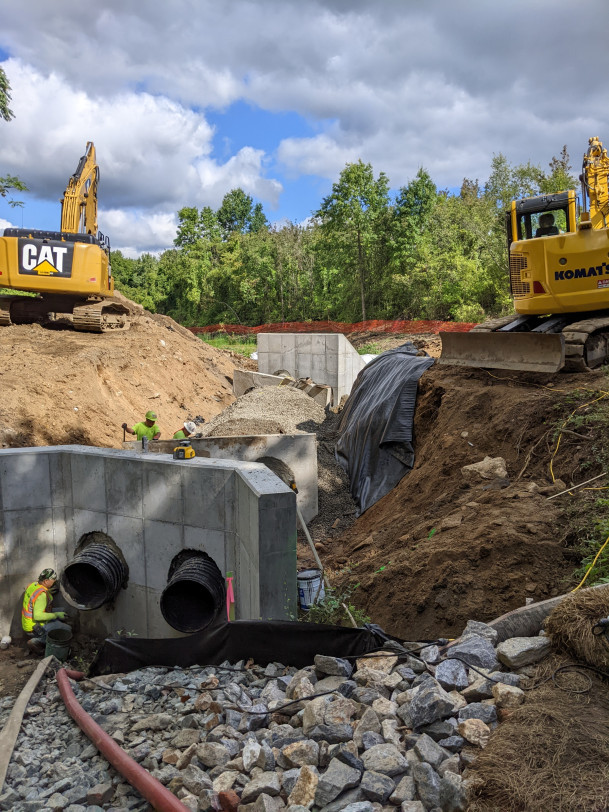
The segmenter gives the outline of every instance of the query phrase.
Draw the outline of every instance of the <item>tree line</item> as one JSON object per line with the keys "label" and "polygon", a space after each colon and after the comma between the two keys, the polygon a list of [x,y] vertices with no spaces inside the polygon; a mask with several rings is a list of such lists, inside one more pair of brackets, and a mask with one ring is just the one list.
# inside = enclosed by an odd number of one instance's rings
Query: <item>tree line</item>
{"label": "tree line", "polygon": [[306,224],[270,225],[262,207],[241,189],[231,189],[218,209],[187,207],[180,209],[174,247],[157,257],[148,254],[129,260],[116,251],[110,255],[117,288],[150,310],[166,314],[189,327],[229,322],[250,325],[281,321],[334,320],[350,322],[368,319],[426,319],[476,321],[510,310],[505,214],[512,199],[574,188],[575,183],[566,146],[559,156],[552,158],[546,171],[532,164],[512,165],[503,154],[494,156],[487,184],[465,178],[458,193],[438,189],[429,173],[421,167],[413,180],[392,194],[388,177],[360,160],[346,165],[332,189]]}

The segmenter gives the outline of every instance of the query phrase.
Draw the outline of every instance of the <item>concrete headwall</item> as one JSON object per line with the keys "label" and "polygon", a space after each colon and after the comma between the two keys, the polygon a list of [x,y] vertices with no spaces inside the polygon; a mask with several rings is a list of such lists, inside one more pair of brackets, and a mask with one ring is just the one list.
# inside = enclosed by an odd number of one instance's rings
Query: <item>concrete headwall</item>
{"label": "concrete headwall", "polygon": [[[271,457],[279,460],[291,470],[294,476],[298,490],[297,501],[305,521],[309,522],[318,514],[317,440],[315,434],[278,435],[241,435],[237,436],[193,438],[190,442],[197,456],[208,458],[254,462],[263,457]],[[149,442],[149,451],[171,454],[180,441],[172,440],[159,440]],[[141,443],[136,441],[124,442],[122,447],[141,452]]]}
{"label": "concrete headwall", "polygon": [[273,375],[280,370],[285,370],[296,378],[310,377],[314,382],[332,387],[333,404],[337,405],[343,395],[349,395],[354,382],[361,369],[365,366],[365,362],[343,334],[290,333],[292,334],[259,333],[257,339],[258,367],[261,373]]}
{"label": "concrete headwall", "polygon": [[215,459],[173,460],[170,456],[74,446],[0,450],[0,632],[19,633],[22,592],[46,566],[61,572],[84,534],[96,530],[108,534],[118,545],[130,569],[127,588],[120,591],[113,605],[80,614],[81,629],[105,635],[123,628],[149,638],[179,636],[163,619],[158,606],[173,557],[184,548],[208,552],[223,573],[233,570],[236,618],[288,618],[296,612],[296,514],[294,493],[262,464]]}

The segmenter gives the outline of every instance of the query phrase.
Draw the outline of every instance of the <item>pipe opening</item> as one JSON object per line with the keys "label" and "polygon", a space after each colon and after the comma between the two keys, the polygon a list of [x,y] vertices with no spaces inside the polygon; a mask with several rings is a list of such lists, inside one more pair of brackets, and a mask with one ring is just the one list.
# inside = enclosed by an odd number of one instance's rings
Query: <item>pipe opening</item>
{"label": "pipe opening", "polygon": [[128,567],[120,550],[110,537],[99,531],[84,535],[77,546],[74,556],[67,564],[60,576],[60,585],[62,593],[70,604],[82,610],[90,610],[98,608],[114,599],[121,588],[128,583]]}
{"label": "pipe opening", "polygon": [[173,560],[170,566],[167,585],[161,596],[160,605],[162,616],[172,628],[184,633],[192,633],[203,630],[210,625],[224,606],[225,598],[225,583],[223,575],[212,558],[202,551],[186,550],[179,553]]}

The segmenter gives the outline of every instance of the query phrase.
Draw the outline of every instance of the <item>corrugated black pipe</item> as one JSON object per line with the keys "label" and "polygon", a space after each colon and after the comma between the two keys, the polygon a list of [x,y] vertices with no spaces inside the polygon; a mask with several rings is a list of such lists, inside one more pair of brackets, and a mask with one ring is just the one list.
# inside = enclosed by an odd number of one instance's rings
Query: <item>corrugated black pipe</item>
{"label": "corrugated black pipe", "polygon": [[61,575],[61,586],[64,591],[79,608],[89,610],[98,608],[114,599],[127,578],[128,572],[124,563],[109,545],[98,543],[92,543],[87,546],[68,563]]}
{"label": "corrugated black pipe", "polygon": [[193,633],[205,629],[223,608],[225,603],[225,582],[221,572],[215,563],[210,557],[200,553],[194,553],[182,561],[173,572],[161,597],[160,606],[163,617],[172,628],[185,633]]}

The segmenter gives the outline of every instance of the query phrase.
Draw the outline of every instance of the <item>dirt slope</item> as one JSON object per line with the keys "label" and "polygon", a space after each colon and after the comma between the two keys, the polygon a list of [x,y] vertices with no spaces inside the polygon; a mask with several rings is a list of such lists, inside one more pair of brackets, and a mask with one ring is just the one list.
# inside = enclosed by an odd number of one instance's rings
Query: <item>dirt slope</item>
{"label": "dirt slope", "polygon": [[[603,388],[606,377],[601,374],[548,376],[502,373],[492,376],[482,371],[434,367],[421,378],[415,421],[416,467],[391,493],[361,516],[345,534],[327,544],[325,563],[337,573],[336,580],[360,583],[354,601],[388,631],[413,639],[458,634],[469,618],[485,621],[524,604],[527,598],[540,600],[566,590],[574,564],[564,543],[563,499],[547,501],[547,494],[537,492],[551,486],[549,446],[551,431],[569,390],[583,386]],[[488,457],[505,457],[510,482],[498,489],[467,485],[461,473],[461,467]],[[555,462],[555,473],[569,481],[581,461],[567,440]],[[590,458],[585,476],[574,475],[577,482],[601,472]],[[581,454],[586,455],[585,445],[578,439]],[[522,478],[518,477],[532,451]],[[515,374],[515,380],[498,380]],[[550,385],[565,391],[551,391]]]}
{"label": "dirt slope", "polygon": [[125,421],[130,426],[142,419],[147,410],[155,410],[163,437],[171,437],[187,418],[202,415],[207,421],[232,402],[232,375],[235,363],[230,355],[209,346],[167,317],[152,315],[133,304],[133,325],[127,332],[103,334],[78,333],[67,329],[53,330],[34,325],[23,325],[0,328],[0,388],[0,446],[5,447],[73,443],[120,448],[123,437],[121,425]]}

